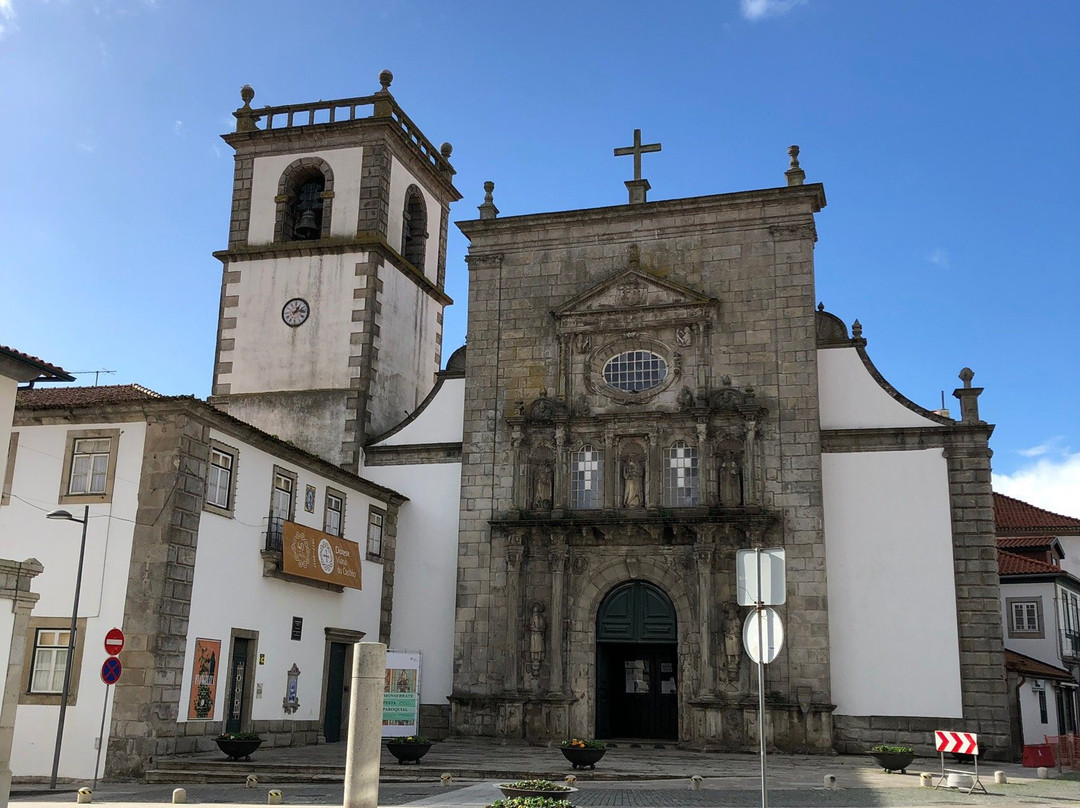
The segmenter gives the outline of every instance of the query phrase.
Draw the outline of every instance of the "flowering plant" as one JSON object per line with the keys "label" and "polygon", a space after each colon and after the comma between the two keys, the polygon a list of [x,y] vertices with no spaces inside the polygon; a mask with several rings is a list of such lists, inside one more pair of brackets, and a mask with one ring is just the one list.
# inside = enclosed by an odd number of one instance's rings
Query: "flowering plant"
{"label": "flowering plant", "polygon": [[423,736],[415,735],[408,736],[401,736],[389,737],[386,739],[388,743],[413,744],[432,744],[431,740]]}
{"label": "flowering plant", "polygon": [[913,747],[907,746],[878,745],[871,748],[871,753],[902,754],[913,754],[915,750]]}
{"label": "flowering plant", "polygon": [[561,742],[560,747],[565,748],[590,749],[606,749],[606,742],[588,739],[572,738]]}
{"label": "flowering plant", "polygon": [[502,784],[499,786],[502,787],[522,791],[545,791],[554,792],[569,791],[573,790],[571,787],[543,779],[533,779],[531,780],[522,780],[510,783]]}
{"label": "flowering plant", "polygon": [[243,741],[248,741],[261,740],[260,736],[256,733],[248,732],[226,732],[216,737],[222,740]]}
{"label": "flowering plant", "polygon": [[565,800],[558,800],[548,797],[514,797],[497,800],[486,807],[489,808],[572,808],[571,803]]}

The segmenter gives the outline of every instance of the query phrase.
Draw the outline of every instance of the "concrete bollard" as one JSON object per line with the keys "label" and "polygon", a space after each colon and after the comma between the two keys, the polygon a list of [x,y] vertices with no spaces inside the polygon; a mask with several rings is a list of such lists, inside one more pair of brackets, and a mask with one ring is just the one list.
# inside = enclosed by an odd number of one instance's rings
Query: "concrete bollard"
{"label": "concrete bollard", "polygon": [[172,793],[172,804],[185,804],[187,801],[187,793],[185,788],[175,788]]}
{"label": "concrete bollard", "polygon": [[927,772],[922,772],[920,775],[920,787],[933,787],[934,774]]}
{"label": "concrete bollard", "polygon": [[87,787],[83,787],[77,790],[77,804],[88,804],[92,802],[92,790]]}
{"label": "concrete bollard", "polygon": [[251,774],[246,777],[245,784],[247,788],[251,788],[252,789],[257,787],[259,782],[258,778],[255,774]]}
{"label": "concrete bollard", "polygon": [[834,789],[838,788],[837,783],[837,779],[835,775],[831,774],[825,774],[824,777],[824,789]]}
{"label": "concrete bollard", "polygon": [[280,805],[283,800],[281,791],[276,789],[268,791],[268,798],[267,803],[270,805]]}
{"label": "concrete bollard", "polygon": [[443,786],[446,787],[452,785],[453,780],[453,776],[450,772],[446,772],[441,775],[440,779]]}
{"label": "concrete bollard", "polygon": [[1048,779],[1049,775],[1049,770],[1045,767],[1037,767],[1037,777],[1040,779]]}
{"label": "concrete bollard", "polygon": [[694,774],[691,778],[692,790],[701,790],[703,786],[703,778],[699,775]]}
{"label": "concrete bollard", "polygon": [[386,662],[386,645],[379,643],[361,643],[354,644],[350,702],[350,715],[344,789],[344,808],[378,808],[379,770],[381,751],[382,707]]}
{"label": "concrete bollard", "polygon": [[995,771],[994,776],[994,782],[997,784],[1007,784],[1008,782],[1006,774],[1004,771]]}
{"label": "concrete bollard", "polygon": [[564,780],[565,784],[570,787],[575,787],[577,780],[576,776],[572,774],[565,776]]}

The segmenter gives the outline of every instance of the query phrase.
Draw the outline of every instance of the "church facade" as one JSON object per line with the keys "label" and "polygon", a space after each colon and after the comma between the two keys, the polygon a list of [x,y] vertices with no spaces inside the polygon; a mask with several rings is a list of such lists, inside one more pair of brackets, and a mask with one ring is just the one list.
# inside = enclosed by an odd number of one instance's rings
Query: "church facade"
{"label": "church facade", "polygon": [[870,362],[860,324],[849,327],[816,304],[814,281],[815,218],[827,203],[822,185],[806,183],[795,146],[778,188],[649,202],[639,167],[644,148],[635,136],[635,171],[626,205],[499,218],[490,182],[478,218],[458,224],[470,241],[468,346],[430,392],[440,360],[446,232],[455,190],[448,143],[437,151],[394,102],[386,72],[374,97],[255,110],[248,89],[230,143],[237,151],[232,227],[226,252],[213,403],[235,416],[403,493],[391,647],[425,652],[422,731],[549,741],[575,736],[655,738],[710,748],[749,749],[758,743],[757,680],[741,641],[746,609],[737,605],[735,558],[740,548],[783,547],[788,560],[783,649],[766,671],[767,740],[781,750],[858,750],[882,741],[926,747],[935,728],[979,731],[987,753],[1009,748],[990,480],[989,425],[980,420],[971,371],[961,373],[960,419],[915,405],[891,386]]}

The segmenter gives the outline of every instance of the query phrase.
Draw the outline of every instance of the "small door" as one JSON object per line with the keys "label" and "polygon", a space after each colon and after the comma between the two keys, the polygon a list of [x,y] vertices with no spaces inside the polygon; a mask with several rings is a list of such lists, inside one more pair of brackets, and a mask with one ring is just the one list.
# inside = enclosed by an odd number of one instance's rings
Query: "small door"
{"label": "small door", "polygon": [[341,741],[342,717],[342,711],[344,702],[345,684],[346,644],[331,641],[328,658],[327,690],[326,695],[323,733],[327,743],[335,743]]}
{"label": "small door", "polygon": [[599,650],[598,687],[604,687],[597,700],[604,708],[598,717],[597,734],[602,737],[673,739],[677,736],[677,704],[676,645],[622,644],[603,644]]}
{"label": "small door", "polygon": [[230,663],[229,674],[229,696],[226,707],[227,711],[225,725],[225,732],[241,732],[244,716],[249,645],[249,639],[236,637],[233,641],[233,651]]}

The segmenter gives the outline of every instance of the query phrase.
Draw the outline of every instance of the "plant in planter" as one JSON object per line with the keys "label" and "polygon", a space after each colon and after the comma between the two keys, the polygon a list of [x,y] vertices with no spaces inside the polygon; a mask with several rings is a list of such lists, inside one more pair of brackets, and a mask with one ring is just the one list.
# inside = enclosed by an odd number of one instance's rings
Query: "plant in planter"
{"label": "plant in planter", "polygon": [[413,763],[419,764],[420,760],[428,751],[432,745],[432,741],[425,737],[416,735],[391,737],[387,739],[387,749],[397,759],[399,764]]}
{"label": "plant in planter", "polygon": [[226,732],[214,738],[216,744],[229,760],[250,760],[250,755],[256,751],[263,741],[256,733],[244,732]]}
{"label": "plant in planter", "polygon": [[902,774],[906,774],[906,768],[914,760],[915,754],[913,747],[905,746],[878,745],[871,748],[869,753],[877,763],[887,773],[898,771]]}
{"label": "plant in planter", "polygon": [[510,797],[505,799],[497,800],[485,807],[487,808],[574,808],[568,801],[546,797]]}
{"label": "plant in planter", "polygon": [[564,799],[570,794],[578,790],[569,786],[554,783],[548,780],[540,779],[532,779],[500,784],[498,787],[506,798],[521,797],[548,797],[555,800]]}
{"label": "plant in planter", "polygon": [[560,749],[565,758],[571,763],[573,769],[586,768],[595,769],[595,764],[604,756],[607,747],[603,741],[573,738],[560,743]]}

